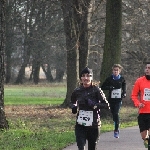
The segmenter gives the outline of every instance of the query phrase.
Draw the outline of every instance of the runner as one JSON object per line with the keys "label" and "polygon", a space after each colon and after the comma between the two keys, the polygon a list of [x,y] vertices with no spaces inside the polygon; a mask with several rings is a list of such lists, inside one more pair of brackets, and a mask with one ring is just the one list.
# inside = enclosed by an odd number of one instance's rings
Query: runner
{"label": "runner", "polygon": [[133,88],[131,97],[134,103],[134,104],[139,110],[138,122],[141,136],[144,141],[145,148],[149,148],[147,149],[150,150],[150,137],[149,139],[150,132],[150,62],[148,62],[146,63],[145,72],[145,76],[143,76],[137,79],[135,83]]}
{"label": "runner", "polygon": [[114,64],[112,68],[112,75],[107,78],[106,79],[102,85],[101,88],[103,90],[109,90],[108,102],[109,102],[111,112],[113,117],[114,125],[114,136],[115,138],[119,138],[119,113],[122,103],[122,98],[125,98],[126,96],[126,83],[124,77],[120,75],[122,68],[123,67],[119,64]]}
{"label": "runner", "polygon": [[100,118],[100,108],[104,108],[108,109],[108,103],[103,92],[97,85],[92,82],[93,78],[93,74],[91,70],[87,67],[80,72],[80,79],[81,83],[80,86],[76,88],[72,94],[71,99],[71,103],[72,113],[75,114],[77,113],[77,116],[75,128],[76,142],[77,142],[78,150],[84,150],[85,148],[86,140],[88,140],[88,150],[94,150],[98,149],[96,147],[99,140],[100,132],[100,127],[101,123]]}

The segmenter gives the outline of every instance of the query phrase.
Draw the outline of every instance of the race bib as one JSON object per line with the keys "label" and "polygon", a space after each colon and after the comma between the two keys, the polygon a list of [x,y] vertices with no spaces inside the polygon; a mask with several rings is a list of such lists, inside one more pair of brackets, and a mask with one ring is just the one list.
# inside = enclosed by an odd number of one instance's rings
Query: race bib
{"label": "race bib", "polygon": [[121,89],[113,89],[111,93],[111,98],[121,98]]}
{"label": "race bib", "polygon": [[79,113],[79,115],[77,119],[78,124],[86,126],[92,126],[93,120],[93,111],[88,111],[80,110]]}
{"label": "race bib", "polygon": [[150,101],[150,89],[146,88],[144,89],[143,100],[148,101]]}

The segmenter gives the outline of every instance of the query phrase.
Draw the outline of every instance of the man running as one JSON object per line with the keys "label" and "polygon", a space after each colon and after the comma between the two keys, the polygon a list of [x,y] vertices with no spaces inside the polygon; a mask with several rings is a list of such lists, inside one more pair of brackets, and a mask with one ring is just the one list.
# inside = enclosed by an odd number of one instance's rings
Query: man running
{"label": "man running", "polygon": [[141,135],[141,136],[144,141],[145,148],[149,148],[147,149],[150,150],[150,137],[149,139],[150,131],[150,62],[147,62],[146,64],[145,71],[145,75],[137,79],[135,83],[133,88],[131,97],[133,101],[135,106],[138,108],[139,108],[138,123]]}

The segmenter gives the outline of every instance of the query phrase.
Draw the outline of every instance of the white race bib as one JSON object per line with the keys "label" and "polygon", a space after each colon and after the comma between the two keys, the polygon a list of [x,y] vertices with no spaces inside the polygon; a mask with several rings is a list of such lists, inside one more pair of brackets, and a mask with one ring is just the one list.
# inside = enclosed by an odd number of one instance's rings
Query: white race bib
{"label": "white race bib", "polygon": [[77,119],[78,124],[86,126],[92,126],[93,120],[93,111],[88,111],[80,110],[79,113],[79,115]]}
{"label": "white race bib", "polygon": [[121,98],[121,89],[113,89],[111,93],[111,98]]}
{"label": "white race bib", "polygon": [[148,101],[150,101],[150,89],[146,88],[144,89],[143,100]]}

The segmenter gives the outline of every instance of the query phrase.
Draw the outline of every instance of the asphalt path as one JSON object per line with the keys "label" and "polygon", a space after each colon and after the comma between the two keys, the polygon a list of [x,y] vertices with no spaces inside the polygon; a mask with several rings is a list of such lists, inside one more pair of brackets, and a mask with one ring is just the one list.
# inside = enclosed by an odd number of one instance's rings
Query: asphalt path
{"label": "asphalt path", "polygon": [[[105,133],[101,133],[100,138],[100,140],[98,144],[97,150],[148,150],[144,147],[143,140],[141,138],[140,134],[139,129],[136,125],[135,127],[129,127],[124,129],[120,129],[120,137],[117,139],[113,137],[113,131]],[[69,146],[63,149],[64,150],[76,150],[78,149],[76,143],[74,144]],[[88,150],[87,147],[87,143],[86,146],[86,150]]]}

